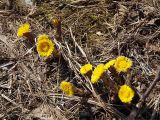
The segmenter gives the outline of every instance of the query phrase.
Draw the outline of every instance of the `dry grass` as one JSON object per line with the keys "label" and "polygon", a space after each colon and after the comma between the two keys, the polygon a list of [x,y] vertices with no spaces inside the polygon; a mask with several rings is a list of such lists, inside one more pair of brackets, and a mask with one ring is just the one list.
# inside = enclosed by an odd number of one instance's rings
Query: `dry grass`
{"label": "dry grass", "polygon": [[[29,119],[27,120],[38,118],[42,120],[71,119],[79,119],[81,115],[87,113],[96,120],[104,120],[116,118],[119,119],[125,119],[129,115],[124,113],[125,111],[116,108],[124,106],[110,103],[110,95],[105,101],[99,92],[96,91],[88,78],[80,75],[79,70],[80,66],[88,62],[92,63],[94,67],[100,63],[105,63],[110,59],[122,55],[129,57],[134,61],[134,65],[132,69],[133,78],[131,81],[132,86],[142,95],[150,85],[156,73],[156,70],[160,63],[160,3],[156,0],[138,0],[141,2],[133,1],[105,2],[105,0],[97,0],[72,3],[59,0],[55,1],[49,0],[43,0],[48,2],[39,3],[35,6],[30,8],[21,8],[21,5],[14,4],[9,7],[4,7],[4,1],[0,2],[0,20],[0,99],[0,119],[5,119],[9,120],[16,119]],[[21,39],[17,38],[16,34],[18,26],[26,21],[30,22],[33,32],[37,35],[43,33],[47,33],[50,37],[54,37],[53,27],[50,23],[50,18],[60,16],[62,20],[62,41],[56,41],[56,44],[63,50],[61,51],[62,57],[59,59],[54,59],[46,63],[45,60],[40,58],[35,50],[35,45],[31,48],[27,48],[25,38]],[[160,117],[159,108],[160,110],[160,82],[158,82],[147,99],[146,104],[146,108],[142,113],[139,119],[145,119],[158,120]],[[59,85],[61,81],[66,79],[75,83],[82,88],[92,93],[89,97],[81,97],[77,96],[71,97],[65,96],[59,89]]]}

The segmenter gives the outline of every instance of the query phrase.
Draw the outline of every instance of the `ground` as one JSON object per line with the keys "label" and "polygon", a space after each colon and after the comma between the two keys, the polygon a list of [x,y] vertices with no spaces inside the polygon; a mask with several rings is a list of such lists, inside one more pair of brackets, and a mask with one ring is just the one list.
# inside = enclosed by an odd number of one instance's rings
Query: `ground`
{"label": "ground", "polygon": [[[36,0],[31,4],[26,4],[24,0],[1,0],[0,3],[0,96],[0,119],[12,120],[16,120],[20,119],[25,120],[57,120],[55,119],[74,120],[102,120],[123,119],[127,119],[132,111],[136,108],[136,104],[138,104],[140,99],[152,84],[160,65],[160,0],[65,0]],[[91,63],[95,67],[99,64],[103,63],[104,64],[110,60],[115,58],[121,55],[126,56],[134,62],[128,77],[127,78],[126,73],[120,74],[121,79],[126,80],[136,93],[138,97],[130,104],[125,104],[120,101],[118,97],[112,98],[112,90],[105,87],[102,79],[96,84],[91,84],[89,77],[80,74],[79,70],[81,66],[87,63]],[[31,26],[32,33],[36,36],[40,34],[46,34],[50,36],[54,41],[59,52],[57,56],[53,56],[49,58],[44,58],[39,56],[36,50],[36,44],[28,45],[28,41],[25,37],[21,38],[17,38],[17,30],[20,24],[26,23],[27,21]],[[147,97],[139,115],[136,119],[147,120],[160,120],[160,82],[157,82]],[[75,95],[71,97],[67,96],[60,90],[59,86],[62,80],[66,80],[72,82],[76,87],[85,91],[86,95]],[[56,29],[51,21],[56,18],[61,19],[61,39],[56,37]],[[120,84],[116,83],[118,89]],[[113,79],[111,76],[107,79]]]}

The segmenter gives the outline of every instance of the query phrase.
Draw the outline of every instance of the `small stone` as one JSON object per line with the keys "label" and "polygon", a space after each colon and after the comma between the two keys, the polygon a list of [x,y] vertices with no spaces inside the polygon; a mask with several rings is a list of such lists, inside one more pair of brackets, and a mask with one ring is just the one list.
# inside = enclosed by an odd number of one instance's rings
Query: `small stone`
{"label": "small stone", "polygon": [[32,6],[33,4],[32,0],[25,0],[25,3]]}
{"label": "small stone", "polygon": [[98,35],[101,36],[103,35],[103,33],[99,31],[95,33]]}

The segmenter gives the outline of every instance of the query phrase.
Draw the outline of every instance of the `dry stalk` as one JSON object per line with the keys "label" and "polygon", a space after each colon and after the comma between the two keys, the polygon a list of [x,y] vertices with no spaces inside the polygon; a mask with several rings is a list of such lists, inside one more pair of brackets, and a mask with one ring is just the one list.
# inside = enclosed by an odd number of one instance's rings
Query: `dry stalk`
{"label": "dry stalk", "polygon": [[55,36],[56,38],[59,42],[62,41],[62,33],[61,22],[61,18],[56,18],[52,20],[53,26],[55,27],[56,35]]}

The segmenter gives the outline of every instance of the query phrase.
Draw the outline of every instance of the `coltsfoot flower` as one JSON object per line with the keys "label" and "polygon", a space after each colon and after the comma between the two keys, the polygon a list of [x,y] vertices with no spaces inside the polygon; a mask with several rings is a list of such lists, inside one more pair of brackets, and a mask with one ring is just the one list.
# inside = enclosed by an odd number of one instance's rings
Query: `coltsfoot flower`
{"label": "coltsfoot flower", "polygon": [[119,90],[118,95],[120,99],[123,103],[130,103],[131,102],[133,98],[135,93],[134,92],[132,89],[131,87],[130,89],[130,87],[126,85],[122,85]]}
{"label": "coltsfoot flower", "polygon": [[114,65],[115,68],[117,72],[125,72],[130,68],[131,68],[132,65],[132,61],[128,58],[124,56],[119,56],[119,58],[118,56]]}
{"label": "coltsfoot flower", "polygon": [[91,77],[91,83],[93,83],[93,84],[97,82],[103,74],[105,72],[104,65],[105,64],[99,64],[94,70]]}
{"label": "coltsfoot flower", "polygon": [[85,74],[86,74],[90,71],[92,70],[92,65],[90,64],[86,64],[80,68],[80,73],[84,75]]}
{"label": "coltsfoot flower", "polygon": [[39,35],[38,37],[37,46],[37,52],[38,52],[40,56],[45,57],[47,57],[51,55],[55,48],[54,47],[55,44],[51,41],[53,40],[50,40],[48,36],[44,34],[43,35]]}
{"label": "coltsfoot flower", "polygon": [[20,25],[17,32],[17,36],[19,37],[23,37],[25,33],[29,33],[30,31],[30,24],[29,23],[25,23],[21,25]]}
{"label": "coltsfoot flower", "polygon": [[60,88],[65,94],[69,96],[73,96],[74,92],[73,90],[73,86],[70,82],[62,81],[60,84]]}
{"label": "coltsfoot flower", "polygon": [[54,18],[53,20],[52,18],[52,23],[54,26],[58,26],[60,24],[60,20],[58,18]]}
{"label": "coltsfoot flower", "polygon": [[112,60],[111,60],[105,64],[104,69],[107,70],[112,66],[115,64],[116,60],[114,59]]}

